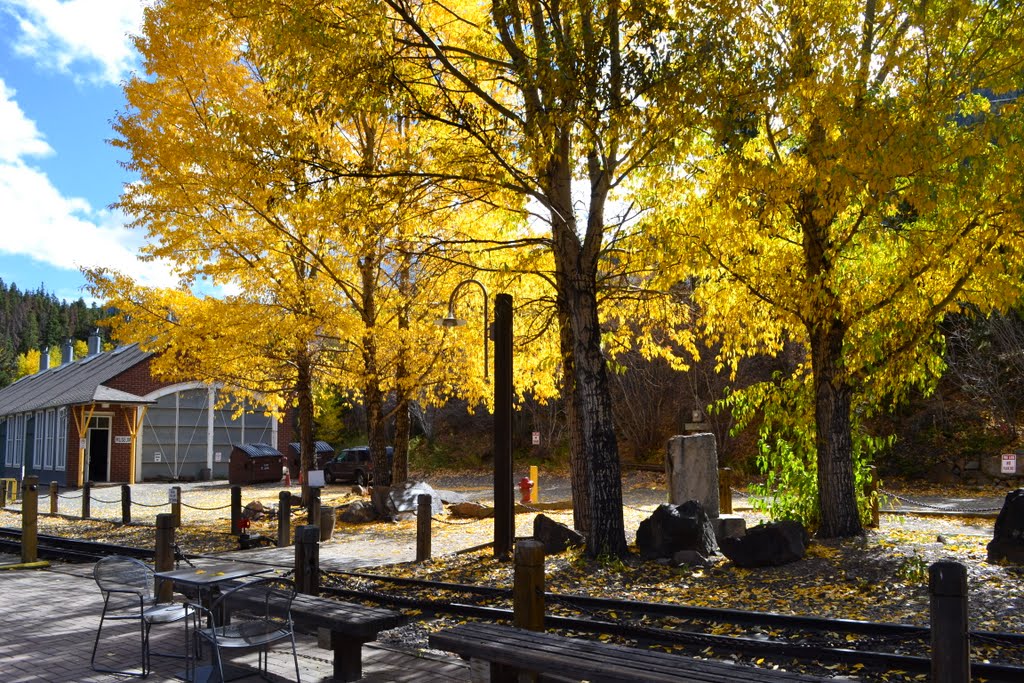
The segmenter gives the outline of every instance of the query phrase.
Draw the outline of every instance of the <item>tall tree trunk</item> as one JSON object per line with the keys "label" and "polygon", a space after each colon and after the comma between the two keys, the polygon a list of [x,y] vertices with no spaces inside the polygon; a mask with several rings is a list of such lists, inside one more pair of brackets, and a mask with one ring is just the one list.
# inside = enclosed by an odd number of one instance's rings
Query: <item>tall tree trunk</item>
{"label": "tall tree trunk", "polygon": [[587,538],[587,554],[592,557],[604,555],[623,556],[627,551],[623,516],[621,475],[606,365],[601,349],[595,282],[579,282],[579,288],[571,292],[574,301],[571,305],[575,342],[575,357],[578,413],[582,416],[584,442],[587,455],[590,511],[590,526]]}
{"label": "tall tree trunk", "polygon": [[374,485],[389,486],[391,482],[391,470],[386,451],[386,439],[384,419],[384,396],[382,391],[377,344],[377,332],[375,326],[377,310],[376,301],[375,259],[364,257],[361,262],[362,288],[363,304],[362,313],[364,328],[362,349],[365,375],[364,388],[364,398],[367,421],[368,442],[374,473]]}
{"label": "tall tree trunk", "polygon": [[560,350],[562,361],[562,398],[564,406],[569,448],[574,529],[585,536],[589,535],[591,514],[590,507],[588,464],[583,445],[583,420],[578,408],[578,402],[576,396],[576,370],[574,358],[573,338],[568,306],[564,301],[564,297],[559,296],[558,303]]}
{"label": "tall tree trunk", "polygon": [[403,299],[398,316],[398,327],[400,331],[401,346],[398,351],[395,374],[395,387],[396,403],[394,411],[395,419],[395,428],[394,451],[392,465],[392,485],[405,482],[408,478],[408,453],[411,427],[410,404],[410,374],[407,361],[409,354],[408,346],[410,322],[409,303],[411,292],[409,256],[406,251],[398,276],[399,289]]}
{"label": "tall tree trunk", "polygon": [[818,534],[825,538],[851,536],[861,533],[862,527],[857,507],[853,461],[851,417],[851,404],[852,390],[848,382],[841,378],[840,367],[844,332],[838,320],[830,325],[824,324],[813,330],[810,341],[813,369],[816,432],[818,496],[822,522]]}

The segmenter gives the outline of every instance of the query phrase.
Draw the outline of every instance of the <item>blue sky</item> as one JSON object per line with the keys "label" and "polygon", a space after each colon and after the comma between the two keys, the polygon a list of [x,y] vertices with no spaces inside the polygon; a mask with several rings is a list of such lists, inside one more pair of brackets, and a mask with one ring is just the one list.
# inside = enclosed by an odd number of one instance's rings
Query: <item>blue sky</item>
{"label": "blue sky", "polygon": [[107,142],[114,135],[109,123],[124,104],[120,83],[141,66],[128,36],[140,30],[145,0],[0,0],[0,279],[24,289],[43,288],[63,299],[89,298],[79,268],[104,266],[118,269],[149,285],[171,285],[174,280],[164,267],[138,262],[136,255],[145,234],[125,228],[126,218],[109,206],[118,200],[123,183],[133,180],[117,163],[126,156]]}

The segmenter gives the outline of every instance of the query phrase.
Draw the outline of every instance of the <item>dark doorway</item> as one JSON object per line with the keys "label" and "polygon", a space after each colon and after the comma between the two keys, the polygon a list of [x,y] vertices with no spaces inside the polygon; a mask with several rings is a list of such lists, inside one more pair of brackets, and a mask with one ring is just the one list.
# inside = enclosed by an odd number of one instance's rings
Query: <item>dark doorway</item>
{"label": "dark doorway", "polygon": [[89,457],[88,480],[95,482],[104,482],[108,480],[109,440],[109,428],[90,428],[88,434],[88,451]]}

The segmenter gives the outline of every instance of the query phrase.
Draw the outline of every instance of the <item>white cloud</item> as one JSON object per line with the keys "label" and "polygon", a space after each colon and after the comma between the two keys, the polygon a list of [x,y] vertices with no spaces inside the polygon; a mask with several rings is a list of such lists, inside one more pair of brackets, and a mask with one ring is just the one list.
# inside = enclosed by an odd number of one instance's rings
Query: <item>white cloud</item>
{"label": "white cloud", "polygon": [[53,153],[31,120],[26,117],[14,99],[14,93],[0,78],[0,204],[3,208],[4,239],[0,240],[0,251],[30,258],[57,268],[75,270],[84,267],[106,267],[120,270],[143,284],[173,286],[175,280],[166,264],[140,262],[136,257],[143,235],[126,229],[123,216],[106,210],[96,210],[86,199],[64,196],[41,170],[32,166],[28,159]]}
{"label": "white cloud", "polygon": [[71,74],[74,67],[76,77],[103,83],[119,83],[136,64],[137,56],[128,34],[139,33],[143,18],[144,0],[0,0],[0,9],[6,10],[16,20],[18,33],[14,40],[14,46],[17,53],[35,60],[41,67]]}

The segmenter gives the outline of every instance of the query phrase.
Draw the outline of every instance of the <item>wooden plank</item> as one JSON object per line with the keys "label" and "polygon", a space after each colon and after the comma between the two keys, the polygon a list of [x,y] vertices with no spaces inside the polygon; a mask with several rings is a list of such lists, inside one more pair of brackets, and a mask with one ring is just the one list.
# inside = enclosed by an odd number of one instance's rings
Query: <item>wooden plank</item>
{"label": "wooden plank", "polygon": [[634,682],[640,673],[645,681],[679,681],[683,680],[731,683],[738,681],[820,681],[824,679],[793,673],[698,659],[667,653],[562,636],[556,634],[532,632],[505,626],[478,623],[460,625],[429,636],[432,646],[464,655],[544,673],[578,676],[596,681]]}

